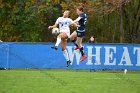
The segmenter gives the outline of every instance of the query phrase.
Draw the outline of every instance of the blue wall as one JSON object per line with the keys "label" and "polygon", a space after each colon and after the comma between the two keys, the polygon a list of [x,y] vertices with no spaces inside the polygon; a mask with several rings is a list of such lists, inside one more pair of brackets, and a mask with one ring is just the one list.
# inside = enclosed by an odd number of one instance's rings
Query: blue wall
{"label": "blue wall", "polygon": [[[67,51],[68,49],[69,56],[72,62],[71,66],[68,68],[75,69],[125,69],[136,70],[140,70],[140,44],[83,44],[84,49],[85,53],[88,57],[85,61],[81,62],[79,62],[81,56],[79,50],[74,51],[73,49],[74,45],[70,43],[67,46]],[[0,43],[0,68],[67,68],[65,59],[60,48],[56,51],[51,49],[50,46],[54,45],[54,43],[20,43],[6,42],[2,42],[4,43]]]}

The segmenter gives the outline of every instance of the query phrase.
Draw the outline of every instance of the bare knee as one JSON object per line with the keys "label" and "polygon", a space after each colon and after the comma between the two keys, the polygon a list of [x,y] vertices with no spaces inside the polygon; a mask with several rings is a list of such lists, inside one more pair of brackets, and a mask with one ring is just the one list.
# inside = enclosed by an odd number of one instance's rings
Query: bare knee
{"label": "bare knee", "polygon": [[63,51],[66,49],[64,48],[60,49]]}
{"label": "bare knee", "polygon": [[64,46],[62,46],[61,49],[63,51],[67,48]]}

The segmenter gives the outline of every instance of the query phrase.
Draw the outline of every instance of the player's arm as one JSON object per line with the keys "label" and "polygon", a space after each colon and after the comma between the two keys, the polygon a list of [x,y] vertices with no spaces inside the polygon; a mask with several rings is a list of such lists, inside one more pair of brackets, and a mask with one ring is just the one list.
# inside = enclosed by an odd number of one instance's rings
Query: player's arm
{"label": "player's arm", "polygon": [[55,28],[58,26],[60,18],[58,18],[53,26],[49,26],[48,29]]}
{"label": "player's arm", "polygon": [[82,19],[82,17],[78,17],[78,18],[74,20],[75,23]]}
{"label": "player's arm", "polygon": [[73,26],[78,27],[77,23],[75,23],[71,18],[70,21],[70,25]]}
{"label": "player's arm", "polygon": [[48,29],[55,28],[56,28],[58,24],[54,24],[53,26],[49,26]]}

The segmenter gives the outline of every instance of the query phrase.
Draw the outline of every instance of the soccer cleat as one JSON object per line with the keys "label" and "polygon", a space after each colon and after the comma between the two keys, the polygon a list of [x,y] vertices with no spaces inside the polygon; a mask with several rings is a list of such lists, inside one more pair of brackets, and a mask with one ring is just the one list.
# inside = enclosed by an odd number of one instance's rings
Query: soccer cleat
{"label": "soccer cleat", "polygon": [[67,60],[67,68],[71,63],[70,59],[68,62]]}
{"label": "soccer cleat", "polygon": [[57,50],[58,49],[57,46],[51,46],[51,48]]}
{"label": "soccer cleat", "polygon": [[77,45],[74,49],[75,50],[80,49]]}
{"label": "soccer cleat", "polygon": [[83,55],[80,61],[81,62],[87,58],[87,56],[85,55]]}

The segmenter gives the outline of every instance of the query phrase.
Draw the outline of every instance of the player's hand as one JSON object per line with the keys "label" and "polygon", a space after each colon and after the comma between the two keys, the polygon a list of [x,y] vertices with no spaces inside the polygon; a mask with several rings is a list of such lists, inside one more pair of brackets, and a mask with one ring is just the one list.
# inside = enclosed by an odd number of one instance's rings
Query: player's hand
{"label": "player's hand", "polygon": [[51,29],[52,27],[53,26],[49,26],[48,29]]}

